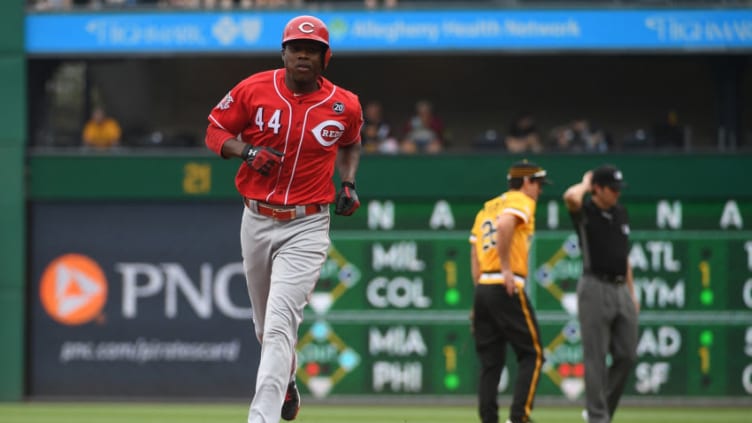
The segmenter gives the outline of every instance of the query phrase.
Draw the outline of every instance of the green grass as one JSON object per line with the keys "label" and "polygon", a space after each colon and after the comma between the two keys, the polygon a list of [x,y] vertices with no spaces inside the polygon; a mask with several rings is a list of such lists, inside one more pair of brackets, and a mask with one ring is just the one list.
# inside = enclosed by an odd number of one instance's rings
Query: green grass
{"label": "green grass", "polygon": [[[200,404],[62,403],[33,402],[29,403],[0,403],[0,422],[5,423],[245,423],[247,416],[247,406],[243,404]],[[417,406],[397,405],[365,406],[308,404],[302,409],[295,423],[468,423],[479,422],[473,406]],[[669,407],[665,408],[624,406],[617,413],[614,423],[706,423],[713,422],[734,423],[751,422],[750,409],[725,407],[697,407],[689,408]],[[577,407],[558,407],[539,406],[532,415],[536,423],[582,423],[580,415],[581,409]]]}

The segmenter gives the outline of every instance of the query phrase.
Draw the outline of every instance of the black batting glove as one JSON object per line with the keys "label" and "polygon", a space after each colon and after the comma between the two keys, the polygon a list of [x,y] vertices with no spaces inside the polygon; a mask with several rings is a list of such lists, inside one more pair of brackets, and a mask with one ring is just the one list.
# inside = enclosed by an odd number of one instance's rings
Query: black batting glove
{"label": "black batting glove", "polygon": [[348,216],[352,215],[361,205],[356,192],[354,183],[345,181],[341,183],[341,188],[336,197],[335,214],[339,215]]}
{"label": "black batting glove", "polygon": [[283,153],[269,147],[254,147],[250,145],[246,145],[242,153],[242,157],[250,167],[266,177],[274,168],[280,164],[283,156]]}

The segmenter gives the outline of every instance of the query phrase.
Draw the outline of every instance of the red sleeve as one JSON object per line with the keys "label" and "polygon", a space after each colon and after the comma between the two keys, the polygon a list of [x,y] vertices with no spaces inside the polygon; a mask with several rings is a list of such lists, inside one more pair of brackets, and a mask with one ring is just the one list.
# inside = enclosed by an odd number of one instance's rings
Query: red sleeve
{"label": "red sleeve", "polygon": [[208,117],[209,124],[207,128],[205,142],[208,148],[221,156],[222,147],[225,141],[232,138],[236,138],[249,123],[249,115],[246,111],[246,99],[245,80],[231,90],[212,110]]}
{"label": "red sleeve", "polygon": [[206,133],[205,142],[208,148],[213,151],[218,155],[222,156],[222,147],[225,142],[229,139],[234,138],[230,133],[210,123],[207,128]]}
{"label": "red sleeve", "polygon": [[354,107],[354,111],[351,116],[351,121],[347,132],[343,138],[344,142],[342,144],[343,146],[355,144],[361,142],[361,132],[364,121],[362,109],[358,97],[354,95],[352,103]]}

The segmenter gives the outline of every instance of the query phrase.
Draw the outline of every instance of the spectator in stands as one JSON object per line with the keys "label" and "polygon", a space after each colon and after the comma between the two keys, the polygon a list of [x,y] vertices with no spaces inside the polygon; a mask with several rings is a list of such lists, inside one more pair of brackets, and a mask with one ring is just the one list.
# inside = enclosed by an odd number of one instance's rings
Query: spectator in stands
{"label": "spectator in stands", "polygon": [[684,129],[679,123],[677,110],[671,109],[667,113],[664,120],[660,121],[654,125],[653,134],[654,147],[661,149],[681,149],[685,143],[685,133]]}
{"label": "spectator in stands", "polygon": [[472,140],[472,146],[475,150],[484,151],[499,151],[505,149],[504,140],[500,133],[495,129],[489,128],[477,134]]}
{"label": "spectator in stands", "polygon": [[111,9],[127,7],[131,7],[143,4],[148,2],[141,0],[89,0],[88,7],[96,9],[104,8]]}
{"label": "spectator in stands", "polygon": [[593,129],[588,119],[582,118],[578,118],[566,125],[554,128],[551,133],[551,141],[550,150],[557,152],[573,152],[602,153],[608,151],[609,147],[607,134],[602,129]]}
{"label": "spectator in stands", "polygon": [[376,153],[393,154],[399,152],[399,143],[392,135],[391,127],[385,120],[383,116],[383,108],[381,103],[377,101],[371,101],[366,104],[364,108],[364,123],[361,129],[361,142],[364,152],[369,153]]}
{"label": "spectator in stands", "polygon": [[[376,9],[378,6],[378,0],[364,0],[364,4],[367,9]],[[398,0],[383,0],[383,4],[385,8],[394,8],[397,6]]]}
{"label": "spectator in stands", "polygon": [[574,150],[571,144],[572,135],[568,125],[560,125],[550,129],[549,138],[547,149],[553,152],[569,152]]}
{"label": "spectator in stands", "polygon": [[82,136],[83,146],[89,148],[100,150],[110,149],[119,146],[121,137],[121,128],[118,122],[113,118],[108,116],[102,107],[97,107],[93,109],[91,119],[85,124]]}
{"label": "spectator in stands", "polygon": [[213,9],[218,7],[225,10],[234,8],[234,0],[203,0],[203,7],[209,9]]}
{"label": "spectator in stands", "polygon": [[514,119],[510,126],[507,134],[505,138],[505,146],[507,151],[511,153],[539,153],[543,151],[543,146],[540,139],[540,136],[537,130],[535,119],[531,113],[524,112]]}
{"label": "spectator in stands", "polygon": [[73,5],[73,0],[35,0],[32,5],[35,10],[43,11],[56,10],[62,10],[71,9]]}
{"label": "spectator in stands", "polygon": [[410,118],[405,126],[403,139],[401,143],[401,151],[405,153],[437,153],[443,150],[444,136],[444,124],[434,113],[432,103],[426,100],[421,100],[416,103],[416,114]]}
{"label": "spectator in stands", "polygon": [[297,8],[303,6],[303,0],[240,0],[239,6],[244,9],[249,9],[254,7],[259,9],[264,8],[277,9],[275,8],[288,7]]}
{"label": "spectator in stands", "polygon": [[170,8],[189,8],[210,7],[206,4],[212,1],[210,0],[162,0]]}
{"label": "spectator in stands", "polygon": [[158,0],[31,0],[26,3],[34,9],[41,11],[64,10],[68,10],[76,8],[87,9],[104,9],[102,8],[110,9],[136,6],[153,3],[156,4]]}

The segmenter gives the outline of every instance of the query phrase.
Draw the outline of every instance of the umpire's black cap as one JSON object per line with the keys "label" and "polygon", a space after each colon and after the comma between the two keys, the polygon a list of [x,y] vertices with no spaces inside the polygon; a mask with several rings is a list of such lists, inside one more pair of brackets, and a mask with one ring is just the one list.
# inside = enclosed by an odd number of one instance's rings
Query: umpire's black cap
{"label": "umpire's black cap", "polygon": [[547,171],[535,163],[526,160],[522,160],[513,164],[508,171],[507,180],[518,178],[529,177],[531,180],[540,181],[544,184],[550,185],[553,182],[547,178]]}
{"label": "umpire's black cap", "polygon": [[593,184],[605,187],[609,187],[616,191],[618,191],[627,186],[626,182],[624,181],[622,172],[616,167],[607,163],[593,170],[591,182]]}

